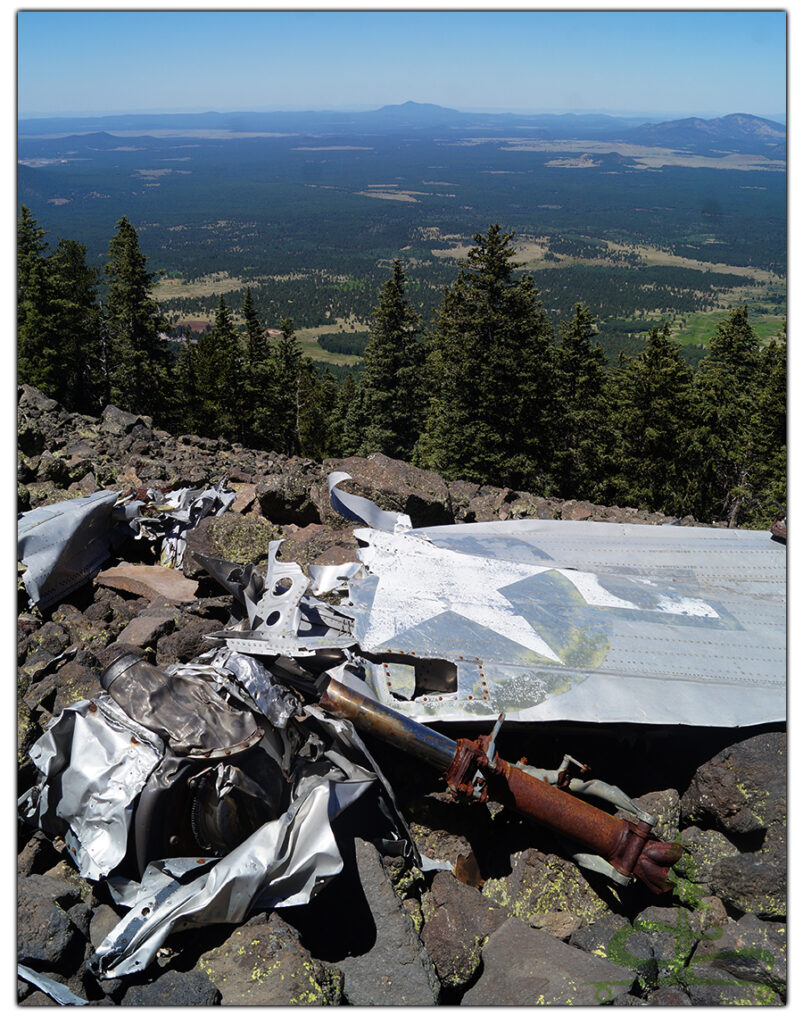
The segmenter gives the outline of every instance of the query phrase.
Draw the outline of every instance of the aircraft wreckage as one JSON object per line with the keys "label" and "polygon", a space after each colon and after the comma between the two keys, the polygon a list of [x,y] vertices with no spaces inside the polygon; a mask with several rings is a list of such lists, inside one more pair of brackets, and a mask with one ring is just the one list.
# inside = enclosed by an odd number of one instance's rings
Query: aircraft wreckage
{"label": "aircraft wreckage", "polygon": [[[385,826],[377,845],[421,862],[386,779],[359,736],[370,732],[439,768],[452,792],[467,799],[496,800],[557,831],[570,842],[576,862],[625,885],[637,877],[656,893],[672,887],[667,873],[682,849],[652,837],[653,819],[617,788],[584,776],[584,767],[569,756],[552,772],[499,758],[495,745],[503,720],[746,726],[785,720],[785,548],[764,531],[531,520],[415,529],[409,519],[342,489],[347,473],[328,476],[332,509],[360,523],[358,561],[308,569],[277,559],[281,541],[271,545],[267,572],[196,556],[234,598],[230,625],[209,635],[216,647],[193,664],[158,668],[128,653],[106,667],[103,697],[67,708],[29,751],[41,780],[19,800],[23,818],[62,837],[83,876],[105,879],[118,902],[131,909],[96,951],[92,967],[104,978],[145,968],[172,928],[241,920],[257,910],[305,903],[343,866],[331,825],[343,809],[370,790]],[[31,601],[56,600],[96,573],[121,533],[162,540],[162,563],[181,565],[184,532],[203,515],[221,513],[234,497],[222,484],[205,490],[122,496],[110,491],[25,513],[19,520],[19,552]],[[453,740],[431,727],[444,722],[495,723],[486,737]],[[577,797],[599,797],[626,814],[616,817]]]}

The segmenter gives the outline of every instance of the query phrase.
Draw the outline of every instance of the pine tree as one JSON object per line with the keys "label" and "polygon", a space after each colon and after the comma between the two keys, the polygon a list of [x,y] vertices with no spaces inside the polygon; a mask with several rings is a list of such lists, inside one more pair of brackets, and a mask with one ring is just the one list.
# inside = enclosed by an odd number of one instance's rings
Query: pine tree
{"label": "pine tree", "polygon": [[245,328],[246,343],[245,347],[244,364],[247,369],[251,371],[264,362],[268,355],[265,332],[259,322],[253,302],[250,288],[248,286],[242,308],[242,312]]}
{"label": "pine tree", "polygon": [[356,452],[362,456],[377,451],[394,458],[409,460],[420,431],[425,408],[423,377],[426,349],[418,334],[420,319],[410,306],[405,296],[405,278],[400,260],[394,260],[392,275],[381,290],[378,304],[372,314],[370,339],[365,352],[360,381],[361,396],[359,406],[355,408],[360,419],[355,425],[359,440]]}
{"label": "pine tree", "polygon": [[678,346],[669,336],[669,324],[651,330],[645,350],[633,359],[623,359],[609,375],[607,392],[610,414],[615,435],[613,457],[614,469],[605,486],[606,500],[672,514],[682,514],[688,471],[684,441],[689,418],[691,375]]}
{"label": "pine tree", "polygon": [[197,433],[201,427],[201,396],[198,379],[197,354],[197,345],[191,336],[190,328],[186,327],[176,364],[175,375],[174,403],[170,420],[170,429],[176,433]]}
{"label": "pine tree", "polygon": [[249,417],[244,390],[244,353],[241,341],[235,328],[231,311],[221,295],[215,315],[214,338],[219,351],[219,364],[221,372],[217,396],[219,412],[220,432],[232,440],[240,440]]}
{"label": "pine tree", "polygon": [[751,494],[750,481],[754,443],[751,428],[756,409],[755,379],[759,361],[760,343],[749,324],[747,306],[732,311],[718,326],[707,355],[700,363],[695,377],[693,397],[693,429],[689,432],[688,447],[696,471],[690,485],[688,500],[696,517],[703,520],[725,519],[733,527],[739,522],[744,502]]}
{"label": "pine tree", "polygon": [[338,392],[337,381],[329,371],[319,373],[311,360],[303,358],[299,368],[298,399],[299,418],[298,423],[300,453],[305,457],[320,461],[335,454],[337,442],[337,406]]}
{"label": "pine tree", "polygon": [[750,478],[750,497],[742,523],[753,528],[767,528],[774,518],[785,513],[787,502],[787,366],[786,324],[778,337],[771,339],[760,354],[755,377],[756,387],[755,410],[750,423],[752,462]]}
{"label": "pine tree", "polygon": [[205,332],[195,347],[193,359],[195,378],[197,382],[199,417],[203,433],[208,436],[223,436],[231,440],[237,440],[239,419],[242,415],[239,385],[241,372],[239,342],[233,323],[231,312],[221,295],[216,309],[214,326]]}
{"label": "pine tree", "polygon": [[75,241],[60,239],[57,247],[47,259],[51,297],[53,346],[58,353],[61,367],[60,377],[52,395],[69,410],[96,415],[103,405],[104,387],[100,332],[100,308],[97,296],[98,271],[86,265],[86,247]]}
{"label": "pine tree", "polygon": [[18,374],[21,383],[28,383],[52,395],[58,386],[62,369],[52,334],[51,293],[47,260],[48,247],[45,237],[47,233],[37,222],[27,207],[22,206],[17,228],[17,306]]}
{"label": "pine tree", "polygon": [[290,454],[300,454],[300,426],[303,396],[300,392],[299,381],[303,356],[300,344],[296,338],[293,320],[285,318],[280,324],[281,334],[271,353],[269,367],[273,390],[276,397],[274,428],[274,443],[278,451]]}
{"label": "pine tree", "polygon": [[605,357],[599,345],[592,340],[597,333],[595,320],[588,307],[577,303],[572,321],[561,324],[560,341],[556,349],[556,417],[554,471],[558,493],[565,498],[590,498],[595,495],[600,482],[607,418],[604,401],[604,387],[606,372]]}
{"label": "pine tree", "polygon": [[359,425],[363,418],[360,413],[359,405],[361,397],[360,385],[354,374],[349,373],[341,383],[338,395],[337,408],[337,430],[338,442],[336,448],[339,455],[348,457],[356,454],[360,444]]}
{"label": "pine tree", "polygon": [[271,346],[266,333],[259,322],[250,291],[248,287],[242,308],[245,331],[245,338],[242,355],[242,410],[240,432],[243,443],[253,447],[270,447],[275,430],[277,398],[271,372]]}
{"label": "pine tree", "polygon": [[456,284],[445,290],[443,303],[438,312],[429,359],[428,378],[432,390],[427,421],[414,453],[417,463],[448,475],[547,492],[550,486],[549,472],[553,402],[553,371],[552,332],[530,275],[514,276],[518,264],[513,261],[512,233],[503,233],[498,224],[491,225],[486,235],[474,235],[475,245],[461,264]]}
{"label": "pine tree", "polygon": [[167,325],[151,292],[156,275],[146,271],[147,259],[140,250],[136,231],[124,216],[116,225],[116,233],[111,240],[105,273],[108,283],[108,293],[104,311],[110,367],[111,402],[129,411],[152,414],[158,418],[166,411],[169,370],[172,362],[164,335]]}

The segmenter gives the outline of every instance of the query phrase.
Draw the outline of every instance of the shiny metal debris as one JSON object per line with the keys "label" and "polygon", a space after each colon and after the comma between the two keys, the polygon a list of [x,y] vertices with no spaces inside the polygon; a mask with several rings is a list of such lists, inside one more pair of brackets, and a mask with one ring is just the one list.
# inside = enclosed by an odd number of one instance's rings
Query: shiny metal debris
{"label": "shiny metal debris", "polygon": [[101,491],[89,497],[77,498],[33,509],[22,514],[18,520],[18,560],[27,567],[22,580],[32,604],[44,608],[56,603],[94,575],[109,556],[120,531],[113,515],[119,492]]}
{"label": "shiny metal debris", "polygon": [[22,579],[32,605],[43,609],[55,604],[95,575],[117,547],[127,538],[161,540],[161,564],[181,569],[186,544],[185,533],[207,515],[220,515],[230,507],[237,495],[221,481],[213,487],[175,490],[164,495],[159,491],[148,489],[127,493],[104,490],[87,497],[75,498],[27,511],[18,517],[18,560],[27,567]]}
{"label": "shiny metal debris", "polygon": [[125,857],[134,803],[163,754],[164,746],[160,738],[129,718],[112,699],[104,695],[89,701],[81,701],[63,711],[31,748],[29,756],[43,778],[20,798],[20,816],[49,834],[63,836],[68,851],[84,878],[97,879],[109,875]]}
{"label": "shiny metal debris", "polygon": [[[504,710],[511,720],[623,721],[732,727],[785,719],[786,662],[785,550],[762,531],[522,520],[514,522],[431,528],[394,535],[357,529],[366,576],[349,580],[350,609],[360,652],[381,656],[382,662],[440,659],[454,666],[457,679],[437,692],[418,687],[404,710],[413,717],[441,719],[490,718]],[[378,697],[390,703],[399,700],[374,659],[370,673]]]}
{"label": "shiny metal debris", "polygon": [[[387,782],[349,722],[333,721],[313,706],[291,719],[286,712],[300,708],[296,697],[283,704],[282,686],[264,666],[251,665],[248,657],[222,652],[218,665],[200,662],[163,671],[128,653],[111,663],[101,679],[109,694],[65,710],[29,751],[42,779],[20,798],[20,814],[33,826],[63,837],[69,852],[84,877],[108,879],[112,892],[132,910],[97,949],[93,964],[100,975],[111,979],[149,964],[173,927],[239,921],[255,910],[306,903],[343,865],[331,824],[344,809],[370,791],[385,831],[376,841],[390,853],[417,855]],[[260,709],[261,703],[285,724],[278,729]]]}
{"label": "shiny metal debris", "polygon": [[80,1006],[89,1005],[87,1000],[75,994],[64,984],[56,981],[37,971],[23,964],[18,964],[17,969],[18,976],[49,996],[59,1005],[72,1006]]}
{"label": "shiny metal debris", "polygon": [[[651,819],[618,788],[584,777],[584,766],[569,756],[554,772],[501,760],[495,741],[503,716],[509,721],[626,722],[740,727],[785,720],[785,547],[761,531],[530,520],[415,529],[409,519],[342,490],[347,473],[328,476],[332,509],[357,522],[358,560],[337,566],[302,567],[280,559],[280,542],[271,543],[267,573],[198,555],[198,561],[233,595],[230,625],[209,634],[214,649],[191,664],[157,668],[134,654],[121,655],[103,674],[104,696],[63,710],[29,751],[41,778],[20,800],[20,816],[63,840],[83,876],[106,881],[127,914],[96,950],[91,967],[106,979],[147,967],[173,928],[240,921],[257,910],[306,904],[343,866],[332,825],[340,812],[368,793],[384,825],[376,845],[422,863],[387,782],[356,731],[374,731],[439,768],[455,795],[504,802],[585,846],[575,859],[623,884],[635,877],[661,892],[680,848],[654,840]],[[19,520],[19,549],[31,602],[54,603],[97,571],[121,535],[163,540],[162,559],[180,565],[184,532],[203,515],[223,512],[234,498],[220,483],[215,488],[121,496],[111,491],[27,513]],[[438,721],[483,722],[497,722],[488,736],[455,741],[427,727]],[[585,795],[606,800],[635,820],[616,818],[576,798]]]}

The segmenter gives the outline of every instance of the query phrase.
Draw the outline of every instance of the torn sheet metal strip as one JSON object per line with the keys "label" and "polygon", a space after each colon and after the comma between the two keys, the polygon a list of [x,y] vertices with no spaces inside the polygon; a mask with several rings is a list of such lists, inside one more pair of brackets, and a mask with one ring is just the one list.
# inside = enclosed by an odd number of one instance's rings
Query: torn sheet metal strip
{"label": "torn sheet metal strip", "polygon": [[88,497],[70,499],[23,513],[18,520],[18,560],[27,566],[22,580],[30,599],[30,604],[46,608],[56,603],[94,576],[111,553],[116,525],[111,515],[120,492],[102,491]]}
{"label": "torn sheet metal strip", "polygon": [[49,996],[60,1005],[71,1006],[80,1006],[89,1005],[88,1001],[72,992],[67,986],[48,977],[23,964],[18,964],[17,969],[18,976],[31,984]]}
{"label": "torn sheet metal strip", "polygon": [[162,756],[164,748],[159,738],[128,717],[111,698],[103,695],[89,701],[81,701],[64,711],[30,749],[29,757],[45,778],[19,798],[20,814],[34,826],[52,834],[65,836],[65,843],[82,876],[95,880],[111,872],[125,857],[133,804]]}
{"label": "torn sheet metal strip", "polygon": [[305,904],[325,879],[341,871],[343,863],[328,820],[329,785],[318,785],[277,820],[267,823],[228,855],[211,863],[209,870],[183,884],[173,877],[170,860],[153,862],[147,869],[132,909],[98,946],[89,966],[103,978],[114,978],[145,968],[153,959],[171,931],[180,921],[182,927],[240,922],[257,909]]}
{"label": "torn sheet metal strip", "polygon": [[348,519],[364,523],[375,529],[393,533],[405,531],[412,528],[411,520],[406,514],[388,512],[381,509],[369,499],[340,490],[336,485],[352,478],[350,474],[343,472],[331,472],[327,478],[330,502],[334,511]]}

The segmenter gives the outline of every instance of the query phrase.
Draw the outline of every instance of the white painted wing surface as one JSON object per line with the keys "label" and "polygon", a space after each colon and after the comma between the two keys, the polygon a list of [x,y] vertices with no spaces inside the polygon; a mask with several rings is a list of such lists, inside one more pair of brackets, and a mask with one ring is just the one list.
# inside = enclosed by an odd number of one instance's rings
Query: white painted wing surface
{"label": "white painted wing surface", "polygon": [[[396,534],[368,529],[356,530],[367,577],[349,581],[355,635],[362,651],[391,658],[387,668],[373,668],[373,684],[380,698],[419,720],[493,719],[503,710],[511,721],[553,720],[742,726],[786,719],[786,550],[765,531],[530,520],[508,522],[425,528]],[[456,687],[432,693],[416,685],[413,699],[396,700],[384,678],[391,678],[393,660],[413,658],[419,664],[432,659],[456,665]]]}

